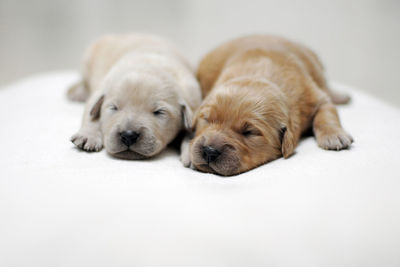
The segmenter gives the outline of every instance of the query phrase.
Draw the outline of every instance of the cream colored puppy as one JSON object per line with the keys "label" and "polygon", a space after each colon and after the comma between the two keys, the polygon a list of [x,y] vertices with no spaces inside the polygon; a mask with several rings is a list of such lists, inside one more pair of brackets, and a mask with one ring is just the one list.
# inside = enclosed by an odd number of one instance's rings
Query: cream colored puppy
{"label": "cream colored puppy", "polygon": [[83,60],[82,80],[68,90],[68,96],[71,100],[82,101],[87,101],[80,130],[70,140],[78,147],[87,151],[100,151],[104,145],[108,153],[116,157],[131,159],[140,159],[154,156],[164,149],[176,136],[180,130],[191,127],[192,111],[199,106],[201,99],[201,93],[200,88],[192,70],[183,58],[171,44],[165,40],[154,36],[139,34],[129,35],[109,35],[101,38],[93,43],[89,48]]}

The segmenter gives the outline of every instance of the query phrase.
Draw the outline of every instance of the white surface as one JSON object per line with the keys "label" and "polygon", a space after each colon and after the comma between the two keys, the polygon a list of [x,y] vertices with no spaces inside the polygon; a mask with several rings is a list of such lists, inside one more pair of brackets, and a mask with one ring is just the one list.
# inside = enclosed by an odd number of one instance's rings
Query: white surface
{"label": "white surface", "polygon": [[77,78],[75,73],[54,73],[28,79],[0,91],[0,163],[0,266],[254,266],[400,266],[400,193],[399,149],[400,111],[350,88],[335,86],[351,93],[353,100],[351,105],[338,108],[344,125],[356,140],[351,150],[338,152],[320,150],[312,137],[304,139],[296,149],[297,153],[288,160],[280,159],[249,172],[232,178],[224,178],[183,168],[175,151],[170,150],[151,160],[143,161],[127,161],[110,158],[104,151],[97,153],[80,152],[69,142],[69,138],[79,127],[83,104],[68,102],[65,97],[65,88]]}

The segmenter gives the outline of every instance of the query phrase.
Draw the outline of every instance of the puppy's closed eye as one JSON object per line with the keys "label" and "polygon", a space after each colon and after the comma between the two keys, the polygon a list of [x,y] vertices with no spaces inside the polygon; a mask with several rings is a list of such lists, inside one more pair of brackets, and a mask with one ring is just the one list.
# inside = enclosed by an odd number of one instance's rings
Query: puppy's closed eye
{"label": "puppy's closed eye", "polygon": [[198,117],[201,122],[206,124],[209,123],[210,123],[210,114],[211,112],[209,108],[205,108],[201,110],[201,112]]}
{"label": "puppy's closed eye", "polygon": [[255,127],[248,124],[245,124],[242,128],[241,133],[244,137],[248,138],[254,136],[260,136],[262,135],[260,131]]}
{"label": "puppy's closed eye", "polygon": [[286,126],[282,126],[279,131],[279,134],[280,142],[282,145],[283,139],[287,129]]}
{"label": "puppy's closed eye", "polygon": [[201,128],[207,126],[209,123],[208,117],[206,115],[202,114],[200,114],[195,120],[194,125],[193,123],[192,131],[194,131],[195,132],[197,128]]}
{"label": "puppy's closed eye", "polygon": [[158,109],[157,108],[154,112],[153,110],[153,115],[158,117],[162,116],[167,115],[168,112],[164,109],[162,108]]}
{"label": "puppy's closed eye", "polygon": [[110,104],[108,107],[108,109],[114,111],[118,110],[118,107],[114,104]]}
{"label": "puppy's closed eye", "polygon": [[207,117],[201,117],[202,122],[205,123],[209,123],[209,121]]}

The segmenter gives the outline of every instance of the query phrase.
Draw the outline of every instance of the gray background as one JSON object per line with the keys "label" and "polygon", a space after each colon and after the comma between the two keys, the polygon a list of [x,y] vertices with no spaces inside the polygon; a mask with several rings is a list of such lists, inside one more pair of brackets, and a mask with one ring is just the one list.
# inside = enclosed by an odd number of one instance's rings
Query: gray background
{"label": "gray background", "polygon": [[330,79],[360,88],[400,107],[400,92],[397,87],[400,82],[399,68],[400,56],[399,50],[400,44],[400,1],[392,0],[353,0],[321,1],[317,0],[297,1],[264,1],[248,0],[244,1],[180,0],[117,1],[73,0],[65,1],[43,0],[32,1],[14,0],[0,0],[0,86],[36,73],[69,69],[78,69],[82,53],[89,42],[104,33],[133,31],[152,32],[169,38],[176,42],[193,64],[197,63],[201,56],[221,42],[240,35],[251,33],[276,33],[299,41],[311,47],[319,54],[326,66]]}

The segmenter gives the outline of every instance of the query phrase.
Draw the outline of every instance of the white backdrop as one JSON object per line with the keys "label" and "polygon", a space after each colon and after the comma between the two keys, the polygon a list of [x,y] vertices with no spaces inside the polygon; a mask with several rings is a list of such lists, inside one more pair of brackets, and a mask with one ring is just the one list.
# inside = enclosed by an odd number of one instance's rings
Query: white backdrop
{"label": "white backdrop", "polygon": [[336,0],[332,1],[306,0],[301,1],[293,0],[166,0],[71,0],[65,1],[43,0],[0,0],[0,86],[32,73],[69,68],[77,69],[84,50],[90,41],[105,33],[139,31],[160,34],[175,41],[189,59],[195,64],[201,56],[222,42],[240,35],[254,33],[276,33],[301,42],[317,51],[325,65],[331,79],[359,87],[400,106],[400,78],[398,74],[400,38],[400,0]]}

